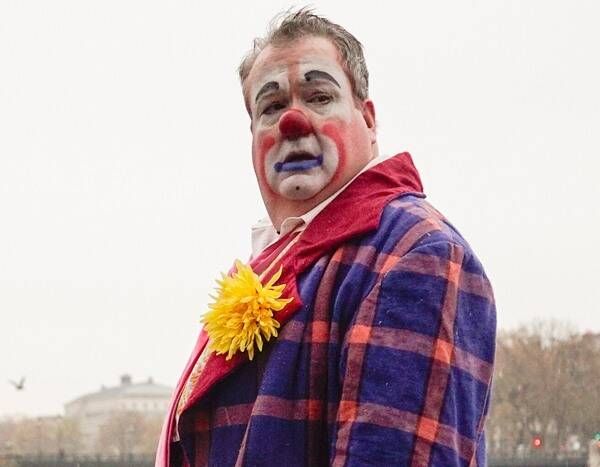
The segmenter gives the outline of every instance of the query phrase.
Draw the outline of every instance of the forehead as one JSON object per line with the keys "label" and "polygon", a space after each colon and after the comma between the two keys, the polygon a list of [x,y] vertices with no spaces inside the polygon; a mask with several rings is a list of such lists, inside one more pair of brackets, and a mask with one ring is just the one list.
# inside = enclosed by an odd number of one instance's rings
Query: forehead
{"label": "forehead", "polygon": [[328,72],[341,83],[345,81],[349,85],[346,74],[343,70],[337,49],[330,40],[322,37],[309,36],[282,46],[276,46],[268,45],[258,56],[247,78],[244,91],[247,97],[254,96],[261,86],[270,81],[282,82],[289,79],[288,74],[296,72],[299,77],[302,73],[315,69]]}

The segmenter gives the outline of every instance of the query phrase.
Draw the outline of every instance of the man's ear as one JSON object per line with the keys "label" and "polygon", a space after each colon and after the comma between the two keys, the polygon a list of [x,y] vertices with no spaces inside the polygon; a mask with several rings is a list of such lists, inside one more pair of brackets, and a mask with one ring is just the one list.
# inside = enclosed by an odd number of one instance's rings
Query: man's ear
{"label": "man's ear", "polygon": [[371,135],[371,142],[373,145],[376,141],[376,124],[375,109],[373,101],[369,99],[367,99],[362,102],[361,111],[367,127]]}

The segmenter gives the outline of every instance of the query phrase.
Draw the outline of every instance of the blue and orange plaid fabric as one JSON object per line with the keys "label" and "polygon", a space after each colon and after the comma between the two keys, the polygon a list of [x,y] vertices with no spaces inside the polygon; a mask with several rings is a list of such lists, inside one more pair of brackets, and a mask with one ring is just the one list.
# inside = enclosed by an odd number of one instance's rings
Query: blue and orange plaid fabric
{"label": "blue and orange plaid fabric", "polygon": [[420,196],[406,195],[396,198],[385,207],[377,230],[346,243],[324,256],[300,276],[298,284],[303,305],[265,350],[212,388],[207,397],[184,413],[179,421],[180,442],[172,446],[172,464],[228,466],[364,466],[485,466],[484,422],[489,402],[495,343],[495,308],[491,286],[478,259],[458,232]]}

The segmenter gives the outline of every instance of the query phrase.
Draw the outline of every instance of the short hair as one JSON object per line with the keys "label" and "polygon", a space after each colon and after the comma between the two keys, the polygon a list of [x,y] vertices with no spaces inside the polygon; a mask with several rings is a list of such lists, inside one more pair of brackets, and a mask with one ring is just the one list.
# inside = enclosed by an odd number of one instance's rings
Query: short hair
{"label": "short hair", "polygon": [[271,21],[265,37],[254,38],[251,50],[246,54],[238,68],[240,80],[243,86],[260,52],[269,45],[279,46],[286,45],[307,36],[323,37],[330,39],[340,54],[342,64],[350,81],[354,95],[361,100],[368,99],[368,73],[362,45],[354,36],[341,26],[328,20],[324,17],[316,15],[310,8],[302,8],[296,11],[289,10],[276,16]]}

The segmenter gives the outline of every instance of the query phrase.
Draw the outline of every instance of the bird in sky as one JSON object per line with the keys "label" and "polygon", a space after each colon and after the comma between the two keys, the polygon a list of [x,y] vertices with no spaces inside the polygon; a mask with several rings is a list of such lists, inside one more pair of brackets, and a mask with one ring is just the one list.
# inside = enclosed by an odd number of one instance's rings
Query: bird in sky
{"label": "bird in sky", "polygon": [[22,377],[19,382],[16,382],[12,380],[9,380],[9,381],[15,388],[15,389],[19,391],[24,389],[25,379],[25,377]]}

